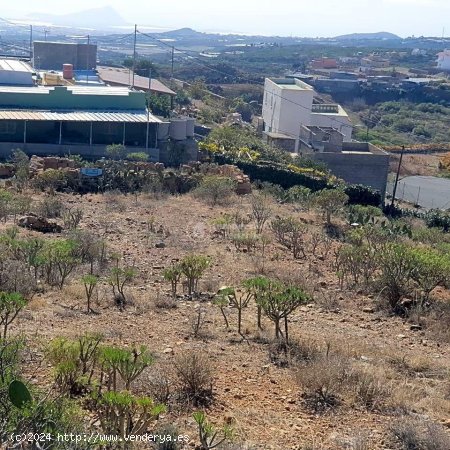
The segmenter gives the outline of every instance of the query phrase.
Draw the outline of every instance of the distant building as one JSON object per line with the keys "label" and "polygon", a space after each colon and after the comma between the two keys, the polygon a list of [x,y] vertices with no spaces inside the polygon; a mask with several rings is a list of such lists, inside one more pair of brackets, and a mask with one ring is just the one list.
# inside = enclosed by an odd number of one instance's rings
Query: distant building
{"label": "distant building", "polygon": [[95,68],[97,64],[97,45],[93,44],[67,43],[42,41],[34,41],[33,46],[33,64],[36,70],[62,70],[64,64],[72,64],[74,70],[91,70]]}
{"label": "distant building", "polygon": [[[113,67],[99,66],[97,69],[98,76],[103,82],[111,86],[125,86],[130,87],[133,82],[133,73],[130,69],[117,68]],[[177,94],[157,79],[152,78],[150,88],[151,93],[168,95],[173,97]],[[145,91],[149,91],[149,78],[135,74],[134,81],[134,87],[139,90]]]}
{"label": "distant building", "polygon": [[314,91],[311,86],[297,79],[288,78],[272,79],[266,78],[264,90],[263,109],[264,131],[267,140],[278,145],[282,139],[288,144],[287,150],[298,152],[301,126],[313,126],[334,128],[342,134],[344,141],[351,141],[353,126],[346,112],[339,104],[313,104]]}
{"label": "distant building", "polygon": [[450,71],[450,50],[447,50],[447,49],[442,52],[438,53],[437,65],[437,69],[445,71]]}
{"label": "distant building", "polygon": [[335,69],[339,66],[337,64],[337,60],[333,58],[332,58],[323,57],[319,59],[314,59],[311,63],[311,67],[314,69]]}
{"label": "distant building", "polygon": [[31,66],[27,63],[19,60],[9,59],[0,59],[0,85],[23,86],[32,86],[34,82],[33,78],[34,72]]}

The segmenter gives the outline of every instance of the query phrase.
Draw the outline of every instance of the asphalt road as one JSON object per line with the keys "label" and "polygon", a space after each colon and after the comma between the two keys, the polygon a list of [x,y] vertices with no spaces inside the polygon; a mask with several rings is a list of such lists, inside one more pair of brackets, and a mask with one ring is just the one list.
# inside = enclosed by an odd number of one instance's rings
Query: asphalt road
{"label": "asphalt road", "polygon": [[[396,198],[406,201],[413,204],[417,204],[424,208],[429,209],[437,208],[442,209],[450,209],[450,179],[427,176],[411,176],[399,180],[396,194]],[[389,183],[387,190],[389,194],[392,194],[393,188],[393,184]]]}

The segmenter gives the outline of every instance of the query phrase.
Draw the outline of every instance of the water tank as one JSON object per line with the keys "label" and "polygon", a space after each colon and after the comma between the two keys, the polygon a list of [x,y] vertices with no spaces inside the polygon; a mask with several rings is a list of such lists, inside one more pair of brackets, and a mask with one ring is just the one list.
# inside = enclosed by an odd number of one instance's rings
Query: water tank
{"label": "water tank", "polygon": [[186,140],[186,119],[180,118],[182,119],[171,119],[169,131],[170,133],[170,137],[175,140],[180,140],[178,141]]}
{"label": "water tank", "polygon": [[158,126],[158,140],[166,141],[169,137],[169,134],[170,122],[160,122]]}
{"label": "water tank", "polygon": [[186,135],[188,138],[192,138],[194,137],[195,119],[196,118],[192,118],[188,117],[186,120]]}
{"label": "water tank", "polygon": [[74,78],[74,74],[73,65],[71,64],[63,64],[63,78],[67,80],[70,80]]}

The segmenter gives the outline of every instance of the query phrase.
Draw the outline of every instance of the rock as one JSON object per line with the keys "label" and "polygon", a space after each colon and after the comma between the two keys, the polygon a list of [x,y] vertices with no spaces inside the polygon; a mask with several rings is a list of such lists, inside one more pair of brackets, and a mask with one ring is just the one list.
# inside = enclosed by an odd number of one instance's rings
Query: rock
{"label": "rock", "polygon": [[166,244],[165,243],[161,241],[162,242],[158,242],[155,244],[155,248],[157,248],[162,249],[166,247]]}
{"label": "rock", "polygon": [[418,324],[414,324],[410,326],[410,330],[413,331],[420,331],[422,328],[422,326]]}
{"label": "rock", "polygon": [[56,223],[49,221],[45,218],[31,213],[19,219],[18,224],[21,227],[44,233],[59,233],[62,231],[62,227]]}
{"label": "rock", "polygon": [[396,336],[398,339],[406,339],[407,336],[403,334],[400,334]]}
{"label": "rock", "polygon": [[375,311],[376,310],[372,307],[364,307],[362,310],[363,312],[368,313],[374,313]]}
{"label": "rock", "polygon": [[172,354],[174,353],[173,348],[169,347],[165,349],[164,348],[163,353],[168,354]]}

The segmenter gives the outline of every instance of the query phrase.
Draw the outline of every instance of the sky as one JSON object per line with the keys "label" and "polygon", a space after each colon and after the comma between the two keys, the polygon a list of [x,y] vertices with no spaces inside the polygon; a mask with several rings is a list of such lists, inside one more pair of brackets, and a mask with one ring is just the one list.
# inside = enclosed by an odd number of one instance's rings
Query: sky
{"label": "sky", "polygon": [[157,28],[172,29],[187,27],[200,31],[289,36],[327,37],[357,32],[389,31],[403,37],[412,36],[441,36],[445,27],[445,36],[450,37],[450,0],[267,0],[158,0],[78,0],[74,2],[66,2],[59,0],[46,0],[39,2],[32,0],[17,0],[2,8],[1,14],[10,18],[22,18],[31,13],[66,14],[101,6],[111,5],[128,22]]}

